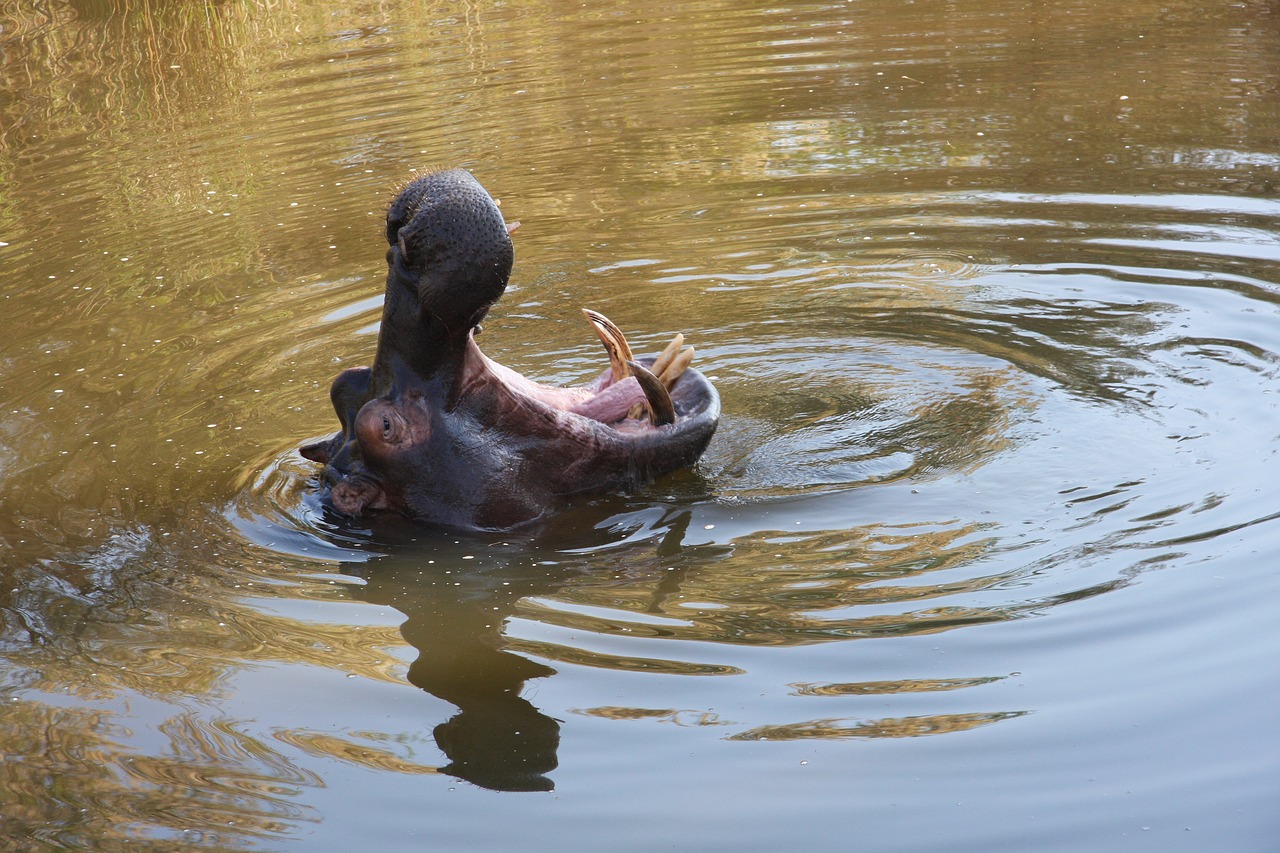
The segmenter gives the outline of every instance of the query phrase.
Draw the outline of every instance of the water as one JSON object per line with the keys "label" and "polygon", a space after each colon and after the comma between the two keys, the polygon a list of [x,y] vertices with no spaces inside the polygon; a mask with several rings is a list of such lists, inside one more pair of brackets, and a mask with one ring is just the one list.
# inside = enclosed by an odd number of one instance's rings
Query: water
{"label": "water", "polygon": [[[1279,829],[1276,641],[1280,311],[1280,19],[1269,4],[913,3],[425,6],[81,2],[0,7],[0,567],[1,835],[10,849],[547,850],[1274,850]],[[421,168],[466,165],[521,222],[513,286],[485,323],[485,351],[542,381],[581,381],[605,363],[578,307],[604,311],[647,353],[683,330],[724,398],[723,425],[701,466],[636,493],[585,500],[535,533],[465,539],[394,523],[336,526],[317,508],[297,445],[333,429],[326,388],[338,370],[371,360],[381,303],[381,216],[395,186]]]}

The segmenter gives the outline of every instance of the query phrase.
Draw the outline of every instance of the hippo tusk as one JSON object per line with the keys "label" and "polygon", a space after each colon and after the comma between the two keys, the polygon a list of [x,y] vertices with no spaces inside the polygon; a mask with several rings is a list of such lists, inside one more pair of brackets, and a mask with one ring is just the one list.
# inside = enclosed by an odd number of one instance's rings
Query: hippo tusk
{"label": "hippo tusk", "polygon": [[645,393],[647,404],[635,403],[627,415],[631,418],[639,418],[648,409],[651,422],[656,425],[674,422],[675,417],[669,392],[683,373],[689,368],[695,352],[693,346],[683,346],[684,338],[683,333],[677,333],[648,370],[634,362],[631,349],[623,333],[614,323],[602,314],[590,309],[582,308],[583,312],[609,354],[614,384],[635,374]]}
{"label": "hippo tusk", "polygon": [[583,307],[582,311],[600,339],[609,355],[613,375],[612,382],[619,382],[631,375],[628,366],[632,361],[633,357],[630,347],[623,334],[614,323],[601,313]]}
{"label": "hippo tusk", "polygon": [[673,401],[663,382],[650,371],[634,361],[629,361],[628,365],[645,395],[651,424],[655,426],[660,426],[675,423],[675,411]]}

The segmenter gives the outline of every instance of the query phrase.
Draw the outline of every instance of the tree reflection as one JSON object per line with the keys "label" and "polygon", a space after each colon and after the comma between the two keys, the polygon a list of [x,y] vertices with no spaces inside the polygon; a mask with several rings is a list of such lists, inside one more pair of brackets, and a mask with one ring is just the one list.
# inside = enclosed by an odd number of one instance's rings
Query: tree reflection
{"label": "tree reflection", "polygon": [[169,744],[163,752],[145,753],[124,746],[129,732],[113,723],[111,713],[85,708],[62,708],[41,701],[21,700],[0,705],[0,719],[6,731],[5,760],[0,766],[0,837],[14,846],[5,849],[86,849],[106,851],[171,851],[177,849],[233,849],[293,833],[297,824],[319,820],[314,810],[297,802],[299,790],[323,785],[316,773],[299,768],[230,721],[182,713],[159,726]]}

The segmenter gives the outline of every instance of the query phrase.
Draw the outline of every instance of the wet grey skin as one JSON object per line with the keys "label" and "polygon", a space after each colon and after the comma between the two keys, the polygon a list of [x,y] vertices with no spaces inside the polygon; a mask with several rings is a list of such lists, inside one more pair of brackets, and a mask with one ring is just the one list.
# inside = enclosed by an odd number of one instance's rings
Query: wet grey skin
{"label": "wet grey skin", "polygon": [[467,171],[457,169],[427,174],[406,185],[389,208],[386,227],[388,272],[382,321],[373,366],[344,370],[333,382],[330,395],[342,429],[331,438],[301,447],[302,456],[324,465],[319,481],[325,505],[349,517],[377,511],[399,513],[423,524],[470,530],[505,530],[539,521],[569,496],[633,488],[698,461],[717,427],[720,410],[719,394],[705,376],[687,365],[692,349],[680,351],[681,335],[660,357],[633,359],[621,333],[602,315],[584,311],[609,352],[611,367],[587,385],[561,388],[538,384],[484,356],[474,340],[479,324],[506,287],[513,263],[512,230],[487,192]]}

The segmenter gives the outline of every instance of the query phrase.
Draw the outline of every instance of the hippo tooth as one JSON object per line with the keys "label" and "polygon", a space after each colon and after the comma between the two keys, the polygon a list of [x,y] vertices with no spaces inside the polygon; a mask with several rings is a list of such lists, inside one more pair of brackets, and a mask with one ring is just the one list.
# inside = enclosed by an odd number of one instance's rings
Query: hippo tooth
{"label": "hippo tooth", "polygon": [[644,393],[648,404],[650,421],[653,426],[660,426],[675,423],[675,411],[673,401],[662,381],[647,369],[633,361],[629,361],[628,365]]}
{"label": "hippo tooth", "polygon": [[665,387],[669,390],[674,387],[675,383],[691,364],[696,350],[692,345],[683,349],[659,375]]}
{"label": "hippo tooth", "polygon": [[679,351],[683,344],[684,338],[683,333],[677,333],[672,340],[655,360],[650,369],[658,377],[662,378],[665,370]]}

